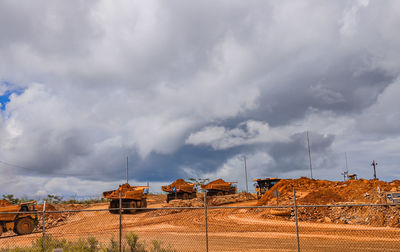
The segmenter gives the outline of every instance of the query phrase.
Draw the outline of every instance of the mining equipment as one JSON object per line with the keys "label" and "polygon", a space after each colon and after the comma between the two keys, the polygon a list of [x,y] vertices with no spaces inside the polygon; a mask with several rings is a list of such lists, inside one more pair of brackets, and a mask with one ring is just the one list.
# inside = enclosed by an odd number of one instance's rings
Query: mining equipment
{"label": "mining equipment", "polygon": [[400,192],[390,192],[386,193],[386,202],[388,203],[395,204],[399,204],[400,206]]}
{"label": "mining equipment", "polygon": [[263,193],[264,194],[270,189],[277,183],[282,179],[274,178],[262,178],[260,179],[253,179],[253,181],[257,182],[255,185],[258,199],[262,197]]}
{"label": "mining equipment", "polygon": [[[126,183],[118,186],[120,187],[115,190],[111,191],[107,191],[103,192],[103,198],[110,199],[109,212],[113,214],[119,214],[120,203],[121,201],[121,208],[147,208],[147,195],[149,186],[131,186],[128,182],[128,156],[126,159]],[[122,213],[132,213],[136,212],[136,209],[125,209]]]}
{"label": "mining equipment", "polygon": [[[147,194],[145,190],[150,187],[146,186],[132,186],[127,183],[120,185],[118,189],[111,191],[103,192],[103,198],[112,200],[110,202],[109,209],[110,213],[116,214],[119,213],[120,201],[121,199],[122,204],[121,208],[147,208]],[[137,209],[130,209],[128,210],[123,210],[123,213],[134,213]]]}
{"label": "mining equipment", "polygon": [[36,205],[36,201],[27,202],[14,205],[9,202],[5,199],[1,199],[0,202],[0,237],[4,231],[5,232],[12,230],[19,235],[23,235],[32,233],[38,223],[37,212],[35,205]]}
{"label": "mining equipment", "polygon": [[185,200],[192,199],[197,197],[197,190],[194,183],[189,183],[185,181],[182,179],[177,179],[176,181],[169,185],[161,187],[161,190],[168,193],[167,196],[167,203],[172,200],[176,199],[180,199]]}
{"label": "mining equipment", "polygon": [[348,174],[347,176],[349,180],[357,180],[357,174]]}
{"label": "mining equipment", "polygon": [[225,181],[221,179],[217,179],[217,180],[211,182],[205,185],[200,186],[203,190],[207,190],[207,196],[220,196],[224,195],[235,194],[237,190],[237,186],[234,184],[238,182],[225,182]]}

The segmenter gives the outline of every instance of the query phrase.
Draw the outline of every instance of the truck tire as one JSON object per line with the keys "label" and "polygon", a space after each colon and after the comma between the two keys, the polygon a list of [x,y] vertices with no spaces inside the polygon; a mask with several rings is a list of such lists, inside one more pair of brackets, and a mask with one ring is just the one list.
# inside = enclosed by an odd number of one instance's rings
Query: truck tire
{"label": "truck tire", "polygon": [[188,200],[189,199],[189,195],[186,193],[184,193],[183,196],[183,200]]}
{"label": "truck tire", "polygon": [[19,235],[23,235],[32,233],[35,227],[34,222],[31,218],[22,218],[16,220],[14,225],[14,232]]}
{"label": "truck tire", "polygon": [[[115,208],[119,208],[119,200],[112,200],[110,203],[109,207],[110,209]],[[109,210],[110,213],[115,214],[119,214],[119,209],[112,209],[114,210]]]}
{"label": "truck tire", "polygon": [[225,194],[221,191],[218,191],[217,194],[217,196],[223,196]]}
{"label": "truck tire", "polygon": [[141,201],[141,208],[147,208],[147,201],[144,197]]}
{"label": "truck tire", "polygon": [[[137,208],[141,206],[138,206],[139,202],[134,201],[133,200],[130,204],[129,208]],[[132,214],[136,212],[138,210],[134,209],[130,209],[132,210],[127,210],[128,213]]]}

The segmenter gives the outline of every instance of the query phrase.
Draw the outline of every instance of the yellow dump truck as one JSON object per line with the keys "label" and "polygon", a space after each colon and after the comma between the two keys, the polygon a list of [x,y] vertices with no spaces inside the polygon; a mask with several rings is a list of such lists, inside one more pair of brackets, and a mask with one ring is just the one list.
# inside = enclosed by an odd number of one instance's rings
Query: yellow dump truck
{"label": "yellow dump truck", "polygon": [[35,207],[36,201],[21,203],[16,205],[12,204],[3,198],[0,202],[0,237],[4,231],[5,232],[12,230],[19,235],[29,234],[33,232],[38,223],[37,212]]}
{"label": "yellow dump truck", "polygon": [[238,182],[226,182],[222,179],[218,179],[216,180],[211,182],[205,185],[200,186],[203,190],[207,190],[207,196],[220,196],[224,195],[235,194],[237,190],[236,186],[234,184]]}
{"label": "yellow dump truck", "polygon": [[167,203],[171,200],[176,199],[180,199],[185,200],[192,199],[197,197],[197,191],[195,185],[196,184],[186,182],[182,179],[178,179],[169,185],[161,187],[161,190],[168,193],[167,196]]}
{"label": "yellow dump truck", "polygon": [[[119,209],[120,205],[119,203],[121,198],[122,205],[121,208],[147,208],[147,195],[144,190],[150,187],[146,186],[131,186],[127,183],[124,184],[120,185],[118,189],[110,191],[103,192],[103,198],[107,199],[111,199],[109,207],[111,213],[115,214],[119,213]],[[123,210],[123,213],[133,213],[137,210],[133,209],[128,210]]]}
{"label": "yellow dump truck", "polygon": [[277,183],[282,179],[274,178],[262,178],[260,179],[254,179],[252,180],[256,182],[255,186],[256,188],[257,197],[260,198],[270,189]]}

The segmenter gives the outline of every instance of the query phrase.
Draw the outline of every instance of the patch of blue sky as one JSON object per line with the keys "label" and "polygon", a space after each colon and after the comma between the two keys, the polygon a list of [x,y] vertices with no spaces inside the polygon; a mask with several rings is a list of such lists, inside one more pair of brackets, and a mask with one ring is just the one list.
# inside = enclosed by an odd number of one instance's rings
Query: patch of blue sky
{"label": "patch of blue sky", "polygon": [[9,82],[5,82],[5,81],[0,84],[4,85],[4,90],[1,94],[0,92],[0,102],[1,106],[0,109],[5,112],[7,103],[10,102],[10,96],[13,94],[21,95],[24,91],[24,89],[20,87],[18,87],[13,84]]}

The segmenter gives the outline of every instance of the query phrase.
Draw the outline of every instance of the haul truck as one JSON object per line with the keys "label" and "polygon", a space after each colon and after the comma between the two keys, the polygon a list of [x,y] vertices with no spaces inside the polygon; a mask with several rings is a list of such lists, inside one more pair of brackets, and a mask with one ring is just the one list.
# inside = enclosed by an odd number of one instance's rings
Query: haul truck
{"label": "haul truck", "polygon": [[33,232],[38,223],[37,212],[35,207],[36,201],[21,203],[16,205],[12,204],[3,198],[0,202],[0,237],[4,231],[5,232],[12,230],[19,235],[29,234]]}
{"label": "haul truck", "polygon": [[[120,201],[121,198],[122,205],[121,208],[147,208],[147,195],[144,190],[150,187],[146,186],[132,186],[127,183],[124,184],[120,185],[118,189],[110,191],[103,192],[103,198],[111,199],[109,207],[111,213],[115,214],[119,213]],[[124,210],[124,213],[133,213],[137,210],[133,209],[128,210]]]}
{"label": "haul truck", "polygon": [[238,182],[225,182],[224,180],[220,179],[218,179],[207,184],[201,186],[202,189],[207,190],[207,196],[220,196],[224,195],[235,194],[237,190],[236,186],[234,184]]}
{"label": "haul truck", "polygon": [[259,179],[254,179],[252,180],[258,182],[255,184],[256,188],[256,191],[258,199],[262,197],[262,195],[263,195],[277,183],[282,179],[274,178],[263,178]]}
{"label": "haul truck", "polygon": [[161,187],[162,191],[167,192],[167,203],[172,200],[175,199],[180,199],[184,200],[196,198],[197,196],[197,191],[195,185],[196,184],[186,182],[182,179],[179,179],[169,185]]}

